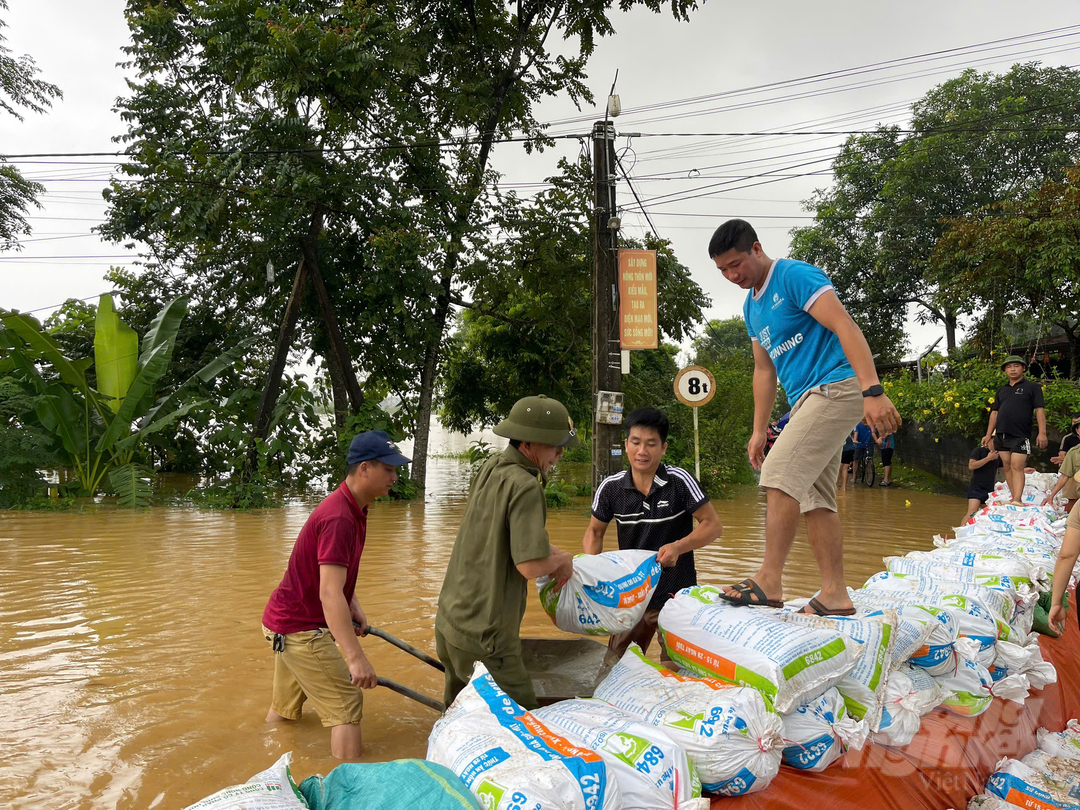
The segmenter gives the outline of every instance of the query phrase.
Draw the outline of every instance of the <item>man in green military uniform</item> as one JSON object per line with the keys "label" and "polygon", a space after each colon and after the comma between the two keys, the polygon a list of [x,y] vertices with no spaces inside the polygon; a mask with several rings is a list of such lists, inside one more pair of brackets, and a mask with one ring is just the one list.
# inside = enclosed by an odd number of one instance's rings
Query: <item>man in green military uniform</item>
{"label": "man in green military uniform", "polygon": [[508,447],[483,465],[471,487],[465,514],[457,535],[440,595],[435,624],[436,651],[445,668],[444,702],[448,707],[470,679],[476,661],[483,663],[502,690],[528,710],[538,706],[531,681],[522,661],[520,626],[526,606],[528,580],[549,574],[562,583],[573,573],[572,556],[550,545],[546,528],[545,475],[560,458],[565,448],[579,443],[567,409],[557,401],[542,395],[520,399],[493,432],[511,440]]}

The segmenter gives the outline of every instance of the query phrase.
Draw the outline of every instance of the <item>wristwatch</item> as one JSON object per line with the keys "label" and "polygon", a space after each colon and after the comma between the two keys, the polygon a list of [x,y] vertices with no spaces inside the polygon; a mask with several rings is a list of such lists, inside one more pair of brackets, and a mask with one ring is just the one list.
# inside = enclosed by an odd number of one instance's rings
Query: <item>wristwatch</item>
{"label": "wristwatch", "polygon": [[879,384],[875,384],[862,391],[862,397],[875,397],[884,395],[884,388]]}

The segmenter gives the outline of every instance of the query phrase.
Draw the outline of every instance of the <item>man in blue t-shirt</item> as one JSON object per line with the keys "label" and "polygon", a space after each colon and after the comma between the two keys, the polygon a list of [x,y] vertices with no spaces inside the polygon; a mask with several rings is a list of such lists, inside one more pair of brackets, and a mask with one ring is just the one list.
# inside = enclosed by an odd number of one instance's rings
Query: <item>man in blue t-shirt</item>
{"label": "man in blue t-shirt", "polygon": [[855,451],[853,457],[853,481],[858,481],[860,473],[860,465],[867,457],[874,441],[874,437],[870,428],[864,422],[859,422],[855,428]]}
{"label": "man in blue t-shirt", "polygon": [[[803,611],[835,616],[855,613],[844,583],[842,529],[837,513],[835,487],[844,441],[855,421],[865,421],[876,437],[897,431],[901,418],[879,383],[872,356],[863,334],[845,310],[825,273],[812,265],[788,259],[773,260],[766,256],[752,226],[737,218],[721,225],[710,239],[709,254],[724,277],[748,292],[743,313],[754,353],[754,430],[747,449],[752,466],[761,470],[760,485],[767,491],[765,557],[757,574],[723,590],[728,600],[739,605],[783,605],[782,572],[798,526],[800,513],[805,514],[809,539],[821,574],[821,591]],[[763,452],[778,379],[793,406],[791,418],[766,459]]]}

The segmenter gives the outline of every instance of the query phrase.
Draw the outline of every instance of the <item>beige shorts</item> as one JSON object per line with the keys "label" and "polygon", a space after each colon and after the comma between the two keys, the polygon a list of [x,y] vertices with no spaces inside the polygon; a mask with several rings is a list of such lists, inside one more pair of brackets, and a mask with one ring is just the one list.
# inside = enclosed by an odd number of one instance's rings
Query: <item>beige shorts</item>
{"label": "beige shorts", "polygon": [[760,487],[779,489],[799,501],[802,514],[820,508],[837,511],[835,492],[843,445],[846,438],[863,416],[863,399],[857,377],[852,377],[842,381],[815,387],[807,391],[792,408],[790,420],[774,444],[762,467],[760,479]]}
{"label": "beige shorts", "polygon": [[1075,506],[1068,512],[1068,519],[1066,525],[1067,529],[1080,530],[1080,507]]}
{"label": "beige shorts", "polygon": [[[271,708],[280,716],[293,720],[300,719],[305,700],[310,699],[316,710],[324,727],[360,723],[363,711],[363,698],[361,690],[352,684],[349,668],[328,629],[285,634],[284,651],[274,653],[274,676]],[[263,626],[263,636],[272,644],[274,632]]]}

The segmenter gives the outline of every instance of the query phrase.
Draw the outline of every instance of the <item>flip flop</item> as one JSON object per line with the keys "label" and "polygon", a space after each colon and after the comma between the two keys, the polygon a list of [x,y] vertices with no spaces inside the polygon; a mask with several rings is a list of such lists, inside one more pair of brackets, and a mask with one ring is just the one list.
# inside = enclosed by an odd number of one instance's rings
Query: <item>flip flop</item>
{"label": "flip flop", "polygon": [[[740,592],[740,597],[734,597],[721,592],[718,597],[736,606],[781,608],[785,605],[782,600],[768,599],[765,593],[753,579],[748,578],[730,587]],[[751,596],[756,597],[751,600]]]}
{"label": "flip flop", "polygon": [[855,615],[857,611],[854,607],[842,609],[829,609],[819,600],[814,596],[805,607],[798,611],[799,613],[823,616],[850,616]]}

